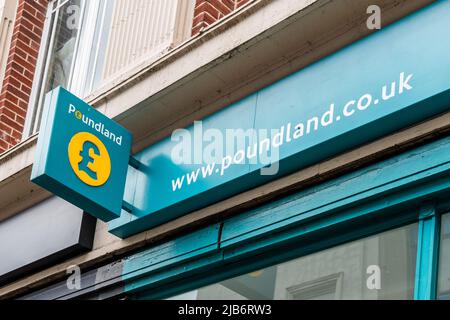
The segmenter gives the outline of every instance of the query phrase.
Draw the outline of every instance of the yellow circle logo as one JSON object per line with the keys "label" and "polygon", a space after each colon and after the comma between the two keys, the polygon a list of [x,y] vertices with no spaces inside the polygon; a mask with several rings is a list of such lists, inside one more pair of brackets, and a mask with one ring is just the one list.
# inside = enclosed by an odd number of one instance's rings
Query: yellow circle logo
{"label": "yellow circle logo", "polygon": [[106,183],[109,178],[111,171],[111,162],[109,154],[105,146],[98,137],[88,132],[82,132],[73,136],[69,144],[68,151],[68,155],[71,166],[76,176],[82,181],[88,185],[96,187],[100,186]]}

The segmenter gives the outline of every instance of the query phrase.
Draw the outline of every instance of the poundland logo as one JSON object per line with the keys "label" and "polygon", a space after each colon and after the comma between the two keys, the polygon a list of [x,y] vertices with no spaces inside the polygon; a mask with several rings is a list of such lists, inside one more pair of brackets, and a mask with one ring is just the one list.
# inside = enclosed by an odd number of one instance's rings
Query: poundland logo
{"label": "poundland logo", "polygon": [[76,109],[75,105],[70,104],[68,110],[68,114],[73,114],[76,119],[81,121],[86,125],[90,127],[108,139],[116,143],[117,145],[122,146],[122,144],[123,136],[119,135],[117,135],[106,128],[105,129],[105,125],[101,122],[97,122],[87,116],[80,111]]}

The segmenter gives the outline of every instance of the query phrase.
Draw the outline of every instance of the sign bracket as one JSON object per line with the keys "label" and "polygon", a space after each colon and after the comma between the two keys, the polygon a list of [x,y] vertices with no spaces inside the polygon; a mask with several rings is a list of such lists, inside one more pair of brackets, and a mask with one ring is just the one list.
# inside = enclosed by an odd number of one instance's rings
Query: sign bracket
{"label": "sign bracket", "polygon": [[[148,170],[148,166],[143,163],[136,158],[134,156],[130,155],[129,160],[129,165],[133,168],[141,172],[146,174]],[[131,214],[135,209],[134,205],[129,202],[125,200],[122,200],[122,209]]]}
{"label": "sign bracket", "polygon": [[122,209],[131,214],[135,208],[132,204],[127,201],[123,200],[122,205]]}
{"label": "sign bracket", "polygon": [[129,165],[135,169],[137,170],[145,173],[147,171],[148,167],[148,166],[143,163],[133,156],[131,155],[129,159]]}

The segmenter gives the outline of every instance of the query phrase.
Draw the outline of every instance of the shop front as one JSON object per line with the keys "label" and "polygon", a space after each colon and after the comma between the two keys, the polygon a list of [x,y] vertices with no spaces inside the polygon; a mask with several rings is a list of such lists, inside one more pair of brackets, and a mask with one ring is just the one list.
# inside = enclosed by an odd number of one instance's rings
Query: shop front
{"label": "shop front", "polygon": [[351,173],[271,202],[228,219],[175,238],[170,241],[149,248],[82,274],[81,279],[81,290],[69,290],[66,280],[23,297],[25,299],[61,299],[76,298],[177,299],[448,299],[450,286],[448,271],[450,265],[448,243],[450,223],[450,203],[448,197],[450,187],[449,138],[443,138]]}
{"label": "shop front", "polygon": [[[229,215],[218,216],[189,230],[182,229],[168,240],[148,244],[100,266],[94,266],[82,273],[80,289],[70,289],[65,280],[21,297],[25,299],[114,298],[145,299],[450,299],[450,139],[447,131],[440,131],[366,162],[353,165],[346,154],[361,147],[375,145],[377,140],[410,127],[420,132],[419,124],[442,116],[450,107],[450,44],[448,40],[450,2],[441,1],[426,7],[327,57],[262,89],[193,125],[134,154],[129,164],[122,209],[118,216],[97,214],[97,219],[107,218],[109,232],[125,241],[141,233],[262,185],[266,186],[267,200],[245,206]],[[288,188],[282,193],[270,191],[300,170],[312,180],[299,188]],[[314,179],[338,161],[348,161],[348,166],[322,179]],[[243,144],[235,144],[236,132],[244,133]]]}

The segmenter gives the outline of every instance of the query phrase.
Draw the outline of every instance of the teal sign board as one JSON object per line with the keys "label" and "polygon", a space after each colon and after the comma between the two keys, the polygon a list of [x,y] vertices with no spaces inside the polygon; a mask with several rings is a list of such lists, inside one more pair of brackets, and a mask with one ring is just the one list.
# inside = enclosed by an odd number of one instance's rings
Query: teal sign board
{"label": "teal sign board", "polygon": [[60,87],[47,94],[44,107],[35,163],[33,167],[31,180],[35,183],[102,220],[107,221],[120,217],[123,197],[131,149],[132,136],[128,131],[69,92]]}
{"label": "teal sign board", "polygon": [[[130,168],[126,194],[126,198],[134,207],[131,213],[122,211],[120,218],[111,221],[109,227],[111,232],[121,237],[126,237],[282,176],[432,116],[450,109],[450,43],[448,33],[450,29],[450,1],[439,1],[413,14],[267,87],[207,118],[201,123],[181,131],[176,139],[167,138],[134,156],[143,164],[142,173]],[[241,129],[256,132],[241,147],[231,148],[212,162],[196,161],[195,154],[211,148],[212,138],[226,137],[227,132]],[[247,161],[253,153],[253,147],[277,153],[279,166],[275,174],[260,174],[264,163]],[[202,142],[188,150],[180,151],[189,161],[181,163],[174,161],[174,150],[180,149],[180,142],[190,139]],[[257,134],[270,132],[269,141]],[[231,143],[231,139],[224,139],[225,147]]]}

